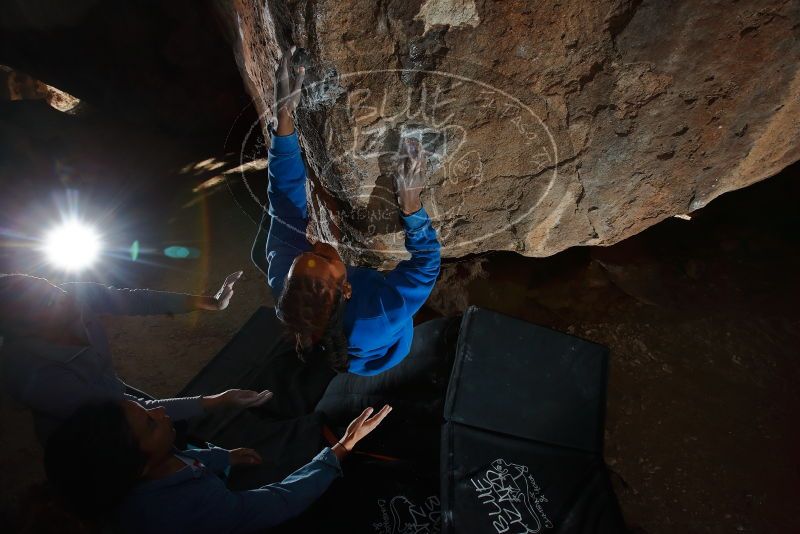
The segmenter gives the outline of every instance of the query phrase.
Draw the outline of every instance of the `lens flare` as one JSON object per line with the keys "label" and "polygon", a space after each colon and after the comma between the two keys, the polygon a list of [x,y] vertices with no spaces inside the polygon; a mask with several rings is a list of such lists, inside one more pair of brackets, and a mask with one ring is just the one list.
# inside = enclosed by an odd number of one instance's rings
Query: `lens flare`
{"label": "lens flare", "polygon": [[69,221],[49,232],[45,239],[43,248],[49,261],[55,266],[65,270],[72,271],[83,269],[92,265],[97,258],[100,250],[100,242],[99,238],[94,230],[78,221]]}

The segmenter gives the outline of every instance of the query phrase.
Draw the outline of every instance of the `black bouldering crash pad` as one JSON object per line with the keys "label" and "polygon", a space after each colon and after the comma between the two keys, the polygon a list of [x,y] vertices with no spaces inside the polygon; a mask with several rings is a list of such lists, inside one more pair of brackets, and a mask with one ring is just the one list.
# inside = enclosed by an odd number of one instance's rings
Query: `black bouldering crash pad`
{"label": "black bouldering crash pad", "polygon": [[449,384],[444,416],[448,421],[465,424],[536,441],[598,453],[602,450],[607,364],[607,351],[604,347],[572,336],[479,308],[470,308],[463,317],[458,342],[456,358]]}
{"label": "black bouldering crash pad", "polygon": [[470,308],[464,315],[446,401],[441,453],[443,526],[445,532],[496,533],[617,533],[626,530],[601,457],[607,373],[607,349],[596,344],[482,309]]}

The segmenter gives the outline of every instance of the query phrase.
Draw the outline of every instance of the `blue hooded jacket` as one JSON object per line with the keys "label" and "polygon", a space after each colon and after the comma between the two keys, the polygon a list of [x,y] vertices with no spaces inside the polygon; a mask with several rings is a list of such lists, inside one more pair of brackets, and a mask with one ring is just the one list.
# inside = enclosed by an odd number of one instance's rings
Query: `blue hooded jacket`
{"label": "blue hooded jacket", "polygon": [[[365,376],[376,375],[398,364],[409,352],[413,335],[413,316],[426,301],[438,276],[440,267],[440,245],[427,213],[423,208],[410,215],[400,215],[405,231],[405,246],[411,254],[411,259],[400,262],[394,270],[385,275],[373,269],[351,266],[347,267],[347,277],[352,287],[352,296],[346,305],[343,328],[348,339],[350,359],[349,372]],[[306,172],[296,132],[286,136],[272,135],[268,166],[269,174],[268,198],[271,221],[267,242],[268,280],[276,302],[282,293],[286,277],[295,258],[312,248],[306,238],[307,221]]]}

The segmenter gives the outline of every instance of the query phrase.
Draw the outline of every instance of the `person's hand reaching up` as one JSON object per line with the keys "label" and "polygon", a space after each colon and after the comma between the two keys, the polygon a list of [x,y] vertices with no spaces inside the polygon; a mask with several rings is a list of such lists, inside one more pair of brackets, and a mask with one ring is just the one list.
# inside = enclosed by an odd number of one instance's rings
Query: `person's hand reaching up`
{"label": "person's hand reaching up", "polygon": [[220,311],[227,308],[234,293],[233,288],[235,283],[241,278],[243,271],[238,271],[227,276],[218,292],[213,296],[191,297],[195,299],[194,308],[210,311]]}
{"label": "person's hand reaching up", "polygon": [[340,461],[353,449],[358,442],[378,427],[385,417],[390,413],[392,409],[390,405],[384,405],[382,409],[373,415],[374,408],[370,407],[366,409],[355,419],[348,425],[344,435],[332,449]]}

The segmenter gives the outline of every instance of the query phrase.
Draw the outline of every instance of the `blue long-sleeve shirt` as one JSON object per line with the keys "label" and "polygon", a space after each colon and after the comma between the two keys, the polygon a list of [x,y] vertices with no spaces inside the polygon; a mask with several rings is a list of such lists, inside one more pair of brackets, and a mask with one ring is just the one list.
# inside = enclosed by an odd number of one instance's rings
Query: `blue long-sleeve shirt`
{"label": "blue long-sleeve shirt", "polygon": [[[343,328],[348,340],[350,357],[349,372],[366,376],[379,374],[399,363],[409,352],[413,335],[413,316],[426,301],[438,276],[440,267],[440,245],[427,213],[423,208],[412,215],[400,215],[405,231],[406,248],[411,254],[411,258],[402,262],[386,276],[373,269],[351,266],[347,267],[348,280],[352,286],[352,296],[346,305]],[[307,222],[306,172],[296,132],[286,136],[273,135],[269,155],[269,181],[268,194],[271,223],[267,241],[268,281],[276,301],[283,290],[286,277],[295,258],[312,248],[306,238]]]}
{"label": "blue long-sleeve shirt", "polygon": [[230,491],[220,476],[230,464],[229,450],[217,448],[184,451],[179,454],[198,461],[165,478],[142,482],[129,494],[118,510],[117,522],[122,531],[140,534],[159,533],[171,534],[176,533],[210,534],[259,532],[299,515],[324,493],[333,481],[342,474],[338,459],[330,448],[325,448],[310,462],[280,482],[247,491]]}

